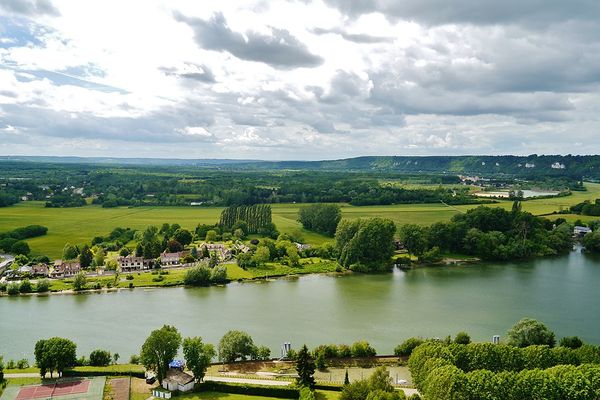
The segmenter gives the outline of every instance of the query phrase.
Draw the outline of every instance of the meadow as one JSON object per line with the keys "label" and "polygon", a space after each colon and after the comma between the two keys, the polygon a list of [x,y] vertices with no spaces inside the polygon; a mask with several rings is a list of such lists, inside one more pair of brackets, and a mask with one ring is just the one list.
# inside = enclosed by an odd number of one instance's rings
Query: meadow
{"label": "meadow", "polygon": [[[43,202],[24,202],[10,207],[0,208],[0,232],[32,224],[40,224],[48,227],[48,235],[28,240],[34,254],[45,254],[53,258],[60,258],[65,243],[80,244],[89,243],[94,236],[107,235],[114,227],[129,227],[135,229],[143,229],[150,225],[160,225],[164,223],[179,223],[182,227],[193,230],[198,223],[214,224],[218,221],[222,207],[129,207],[108,208],[92,205],[75,208],[45,208]],[[449,206],[442,204],[410,204],[383,206],[354,206],[342,204],[343,217],[351,219],[377,217],[390,218],[399,225],[410,223],[429,225],[435,222],[449,220],[457,213],[466,211],[475,205]],[[585,200],[593,200],[600,197],[600,184],[586,183],[587,192],[573,192],[571,196],[523,201],[523,209],[537,215],[550,214]],[[273,220],[280,232],[299,234],[308,243],[317,245],[332,239],[303,229],[297,218],[298,211],[302,204],[272,204]],[[594,218],[574,215],[560,215],[570,221],[580,219],[586,221]],[[512,205],[512,201],[501,201],[492,205],[509,209]]]}

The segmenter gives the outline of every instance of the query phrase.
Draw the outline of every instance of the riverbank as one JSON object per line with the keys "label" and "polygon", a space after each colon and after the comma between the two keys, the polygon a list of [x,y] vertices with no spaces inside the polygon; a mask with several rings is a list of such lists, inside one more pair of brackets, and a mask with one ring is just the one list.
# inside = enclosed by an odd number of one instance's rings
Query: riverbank
{"label": "riverbank", "polygon": [[[171,268],[127,273],[118,273],[107,275],[96,275],[87,278],[86,288],[81,290],[73,290],[73,279],[51,279],[49,292],[33,292],[10,295],[5,292],[0,292],[0,297],[33,296],[45,296],[57,294],[107,293],[123,290],[128,290],[136,288],[161,288],[185,286],[184,279],[189,268]],[[351,273],[351,271],[342,271],[336,261],[314,257],[302,259],[300,267],[293,267],[277,263],[269,263],[250,269],[243,269],[233,262],[223,264],[227,269],[227,283],[236,282],[256,281],[293,276],[313,274],[342,274]],[[221,283],[211,286],[223,286]]]}

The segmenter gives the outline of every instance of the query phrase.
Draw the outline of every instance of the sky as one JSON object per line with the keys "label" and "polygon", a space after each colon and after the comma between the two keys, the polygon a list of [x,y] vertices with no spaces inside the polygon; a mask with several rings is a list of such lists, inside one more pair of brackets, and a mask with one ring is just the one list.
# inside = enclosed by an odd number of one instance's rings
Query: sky
{"label": "sky", "polygon": [[367,155],[558,154],[600,154],[600,0],[281,0],[277,1],[39,0],[0,0],[0,155],[32,155],[289,160],[333,159]]}

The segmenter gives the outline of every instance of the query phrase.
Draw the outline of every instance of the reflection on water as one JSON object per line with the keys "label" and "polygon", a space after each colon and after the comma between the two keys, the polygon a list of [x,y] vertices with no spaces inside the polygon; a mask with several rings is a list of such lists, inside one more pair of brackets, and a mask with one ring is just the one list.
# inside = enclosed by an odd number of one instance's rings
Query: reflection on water
{"label": "reflection on water", "polygon": [[517,320],[525,316],[539,319],[547,323],[558,335],[578,335],[586,340],[600,343],[600,315],[596,311],[600,298],[600,257],[574,252],[567,256],[520,263],[485,263],[420,269],[409,271],[396,270],[389,275],[310,276],[269,281],[234,283],[224,287],[188,289],[182,288],[124,290],[114,293],[0,298],[0,353],[7,358],[31,358],[36,339],[57,335],[72,338],[77,342],[81,354],[88,354],[92,349],[103,348],[119,353],[124,357],[137,352],[148,333],[164,324],[171,324],[179,328],[183,335],[199,335],[213,344],[229,329],[247,330],[258,344],[268,345],[276,353],[283,341],[291,341],[293,345],[350,342],[361,339],[369,340],[380,353],[390,353],[398,342],[409,336],[443,337],[466,329],[476,340],[489,340],[493,334],[503,334]]}

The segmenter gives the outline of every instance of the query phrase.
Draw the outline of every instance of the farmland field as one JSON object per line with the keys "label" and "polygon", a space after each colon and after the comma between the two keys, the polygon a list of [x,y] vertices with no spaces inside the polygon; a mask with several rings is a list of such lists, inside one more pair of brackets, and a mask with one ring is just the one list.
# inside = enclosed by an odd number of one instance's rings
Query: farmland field
{"label": "farmland field", "polygon": [[[172,207],[102,208],[98,206],[87,206],[75,208],[45,208],[43,202],[25,202],[11,207],[0,208],[0,232],[31,224],[39,224],[49,227],[48,235],[28,240],[34,254],[45,254],[51,257],[60,257],[64,244],[68,242],[75,244],[89,243],[94,236],[106,235],[115,227],[129,227],[135,229],[143,229],[150,225],[159,225],[165,222],[179,224],[186,229],[192,229],[199,223],[211,224],[218,221],[222,207]],[[446,221],[459,212],[463,212],[475,206],[469,205],[450,207],[440,204],[414,204],[383,206],[352,206],[344,204],[342,207],[343,217],[352,219],[357,218],[380,217],[389,218],[400,224],[414,223],[424,225],[428,225],[438,221]],[[551,213],[588,199],[592,200],[600,197],[600,184],[586,183],[587,192],[574,192],[572,196],[523,201],[523,209],[537,215]],[[296,220],[300,204],[272,204],[273,221],[281,232],[300,233],[308,243],[318,244],[330,239],[321,235],[304,230]],[[495,205],[508,209],[512,206],[512,201],[501,201]],[[580,218],[585,221],[593,218],[565,215],[570,222]]]}

